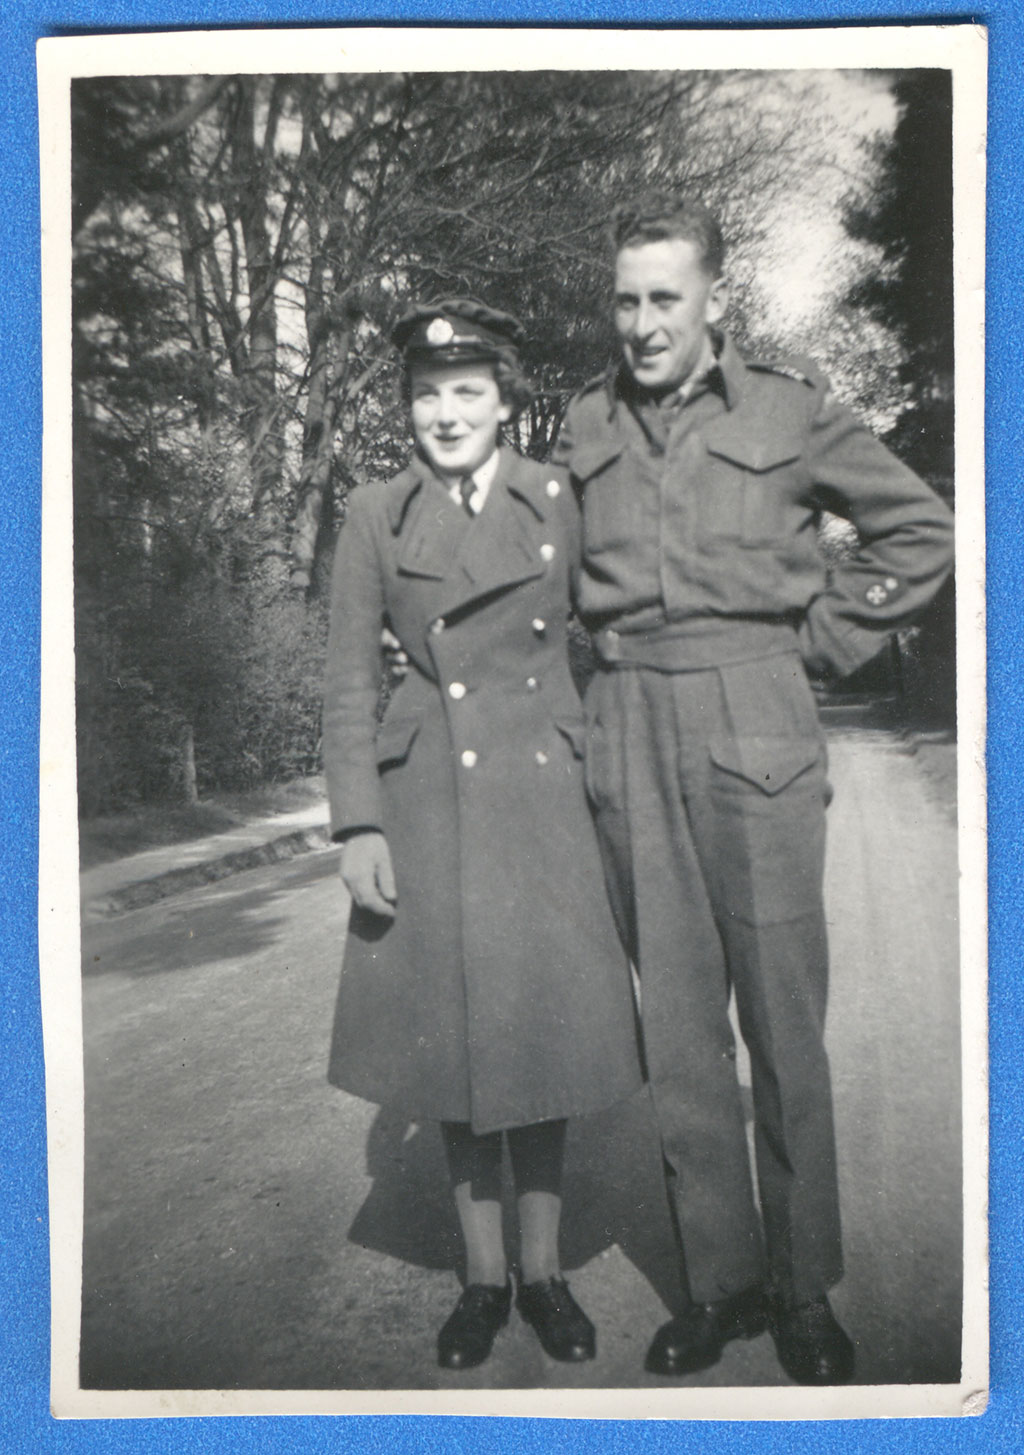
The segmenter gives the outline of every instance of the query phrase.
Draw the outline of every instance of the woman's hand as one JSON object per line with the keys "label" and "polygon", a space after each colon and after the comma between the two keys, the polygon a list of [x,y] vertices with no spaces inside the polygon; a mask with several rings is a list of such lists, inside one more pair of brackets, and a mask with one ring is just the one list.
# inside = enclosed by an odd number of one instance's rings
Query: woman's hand
{"label": "woman's hand", "polygon": [[397,895],[393,869],[389,849],[384,835],[376,830],[355,834],[342,845],[339,873],[350,893],[355,906],[381,916],[394,918]]}

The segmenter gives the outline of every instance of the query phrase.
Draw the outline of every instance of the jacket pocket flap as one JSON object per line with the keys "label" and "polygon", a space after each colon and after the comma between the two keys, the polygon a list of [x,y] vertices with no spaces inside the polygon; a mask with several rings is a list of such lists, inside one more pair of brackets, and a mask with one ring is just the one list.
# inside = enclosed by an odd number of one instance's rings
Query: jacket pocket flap
{"label": "jacket pocket flap", "polygon": [[810,738],[776,738],[759,736],[733,739],[714,739],[710,745],[710,758],[720,768],[751,783],[768,795],[776,794],[817,763],[821,756],[821,747],[817,740]]}
{"label": "jacket pocket flap", "polygon": [[378,729],[375,745],[376,759],[378,766],[387,763],[404,761],[421,724],[421,720],[419,716],[391,719],[386,717]]}
{"label": "jacket pocket flap", "polygon": [[751,472],[763,473],[790,463],[799,458],[802,452],[802,442],[795,437],[755,438],[744,439],[731,432],[727,434],[723,431],[719,436],[709,432],[705,437],[706,448],[710,453]]}
{"label": "jacket pocket flap", "polygon": [[581,445],[573,449],[570,462],[571,473],[580,481],[584,483],[622,454],[623,446],[611,438]]}
{"label": "jacket pocket flap", "polygon": [[581,718],[577,719],[556,718],[554,723],[558,730],[566,737],[573,749],[575,756],[582,759],[585,751],[587,728],[585,720]]}

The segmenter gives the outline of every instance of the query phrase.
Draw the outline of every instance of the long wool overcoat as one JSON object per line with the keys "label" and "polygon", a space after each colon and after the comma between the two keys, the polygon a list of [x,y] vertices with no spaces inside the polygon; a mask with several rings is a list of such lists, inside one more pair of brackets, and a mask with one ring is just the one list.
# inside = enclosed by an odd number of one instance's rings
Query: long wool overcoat
{"label": "long wool overcoat", "polygon": [[[335,559],[324,715],[324,757],[335,837],[362,826],[385,833],[396,873],[397,903],[394,921],[352,910],[328,1073],[335,1085],[418,1118],[469,1121],[478,1133],[596,1110],[629,1095],[641,1082],[628,964],[611,920],[596,840],[583,788],[584,716],[568,667],[567,626],[571,579],[580,544],[577,508],[563,473],[504,451],[482,513],[471,520],[419,460],[387,483],[362,489],[353,498]],[[391,626],[409,655],[411,667],[377,726],[381,623]]]}

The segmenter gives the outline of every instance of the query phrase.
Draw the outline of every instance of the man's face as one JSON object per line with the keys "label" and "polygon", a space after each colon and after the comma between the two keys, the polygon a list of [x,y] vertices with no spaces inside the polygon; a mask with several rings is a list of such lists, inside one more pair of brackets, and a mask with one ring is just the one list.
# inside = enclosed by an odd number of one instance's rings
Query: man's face
{"label": "man's face", "polygon": [[699,359],[707,327],[721,320],[729,296],[725,279],[711,277],[702,264],[697,244],[684,239],[674,238],[625,246],[618,252],[616,263],[614,316],[626,363],[639,384],[652,391],[668,391],[679,387],[690,376]]}

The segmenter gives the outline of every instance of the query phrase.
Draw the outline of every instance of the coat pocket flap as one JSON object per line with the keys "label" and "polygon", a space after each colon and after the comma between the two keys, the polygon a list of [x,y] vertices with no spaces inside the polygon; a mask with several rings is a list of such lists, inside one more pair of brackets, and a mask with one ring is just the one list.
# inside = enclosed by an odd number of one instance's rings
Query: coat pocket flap
{"label": "coat pocket flap", "polygon": [[577,446],[573,449],[570,462],[571,474],[584,484],[622,454],[623,446],[611,438]]}
{"label": "coat pocket flap", "polygon": [[375,745],[376,760],[378,765],[404,761],[421,724],[420,716],[391,719],[386,717],[378,729]]}
{"label": "coat pocket flap", "polygon": [[709,430],[705,435],[705,443],[708,451],[747,471],[763,473],[793,462],[802,454],[803,444],[798,438],[790,436],[742,438],[733,431],[717,433]]}
{"label": "coat pocket flap", "polygon": [[567,739],[572,747],[575,756],[582,759],[584,756],[587,732],[587,726],[585,720],[581,718],[557,718],[554,725]]}
{"label": "coat pocket flap", "polygon": [[745,737],[734,739],[716,739],[711,742],[709,751],[712,761],[720,768],[751,783],[768,795],[776,794],[817,763],[821,756],[821,747],[817,740],[810,738]]}

